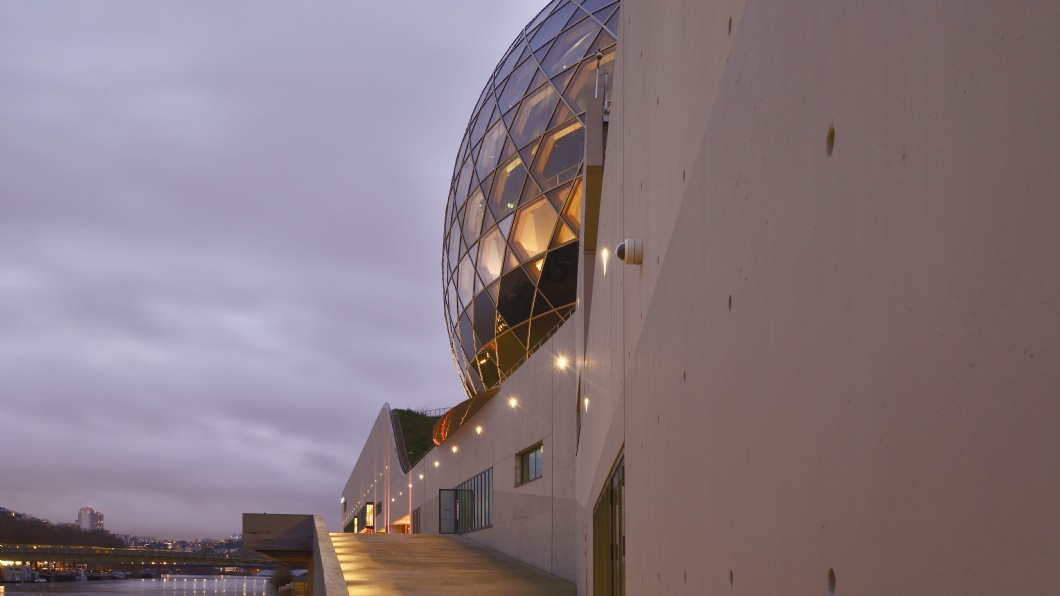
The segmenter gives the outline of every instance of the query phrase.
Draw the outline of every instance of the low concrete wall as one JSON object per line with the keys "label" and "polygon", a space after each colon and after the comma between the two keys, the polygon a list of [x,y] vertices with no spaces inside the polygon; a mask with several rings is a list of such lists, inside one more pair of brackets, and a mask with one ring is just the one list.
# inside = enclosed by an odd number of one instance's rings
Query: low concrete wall
{"label": "low concrete wall", "polygon": [[325,523],[322,517],[302,514],[253,514],[243,513],[243,530],[244,548],[255,551],[289,565],[304,566],[308,569],[310,589],[313,596],[349,596],[339,562]]}

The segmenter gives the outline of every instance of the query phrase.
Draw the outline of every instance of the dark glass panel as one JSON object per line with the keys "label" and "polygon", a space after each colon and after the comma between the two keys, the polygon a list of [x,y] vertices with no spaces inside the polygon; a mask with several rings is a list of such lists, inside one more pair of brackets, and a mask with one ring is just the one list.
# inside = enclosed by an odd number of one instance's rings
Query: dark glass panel
{"label": "dark glass panel", "polygon": [[485,209],[485,199],[482,193],[476,188],[474,195],[468,199],[467,203],[464,209],[463,236],[466,244],[470,245],[476,241],[480,233],[483,214]]}
{"label": "dark glass panel", "polygon": [[491,174],[483,180],[479,187],[481,191],[482,195],[488,197],[490,192],[491,185],[493,180],[493,174]]}
{"label": "dark glass panel", "polygon": [[481,346],[487,344],[495,339],[496,328],[495,330],[496,314],[495,307],[488,293],[483,292],[474,299],[474,330],[479,339]]}
{"label": "dark glass panel", "polygon": [[595,20],[586,18],[566,31],[559,37],[549,53],[542,61],[542,67],[549,76],[553,76],[559,72],[580,62],[586,53],[600,28]]}
{"label": "dark glass panel", "polygon": [[547,190],[571,180],[576,176],[583,158],[584,129],[579,121],[575,119],[556,129],[542,138],[541,145],[532,167],[531,171],[545,190]]}
{"label": "dark glass panel", "polygon": [[546,8],[542,10],[526,28],[528,31],[532,30],[536,27],[558,7],[558,5],[566,0],[553,0]]}
{"label": "dark glass panel", "polygon": [[505,130],[502,123],[496,123],[486,134],[483,139],[482,145],[476,162],[476,170],[480,178],[484,177],[488,173],[496,167],[506,138]]}
{"label": "dark glass panel", "polygon": [[529,86],[529,90],[535,90],[543,84],[549,80],[547,76],[539,68],[534,78],[534,79]]}
{"label": "dark glass panel", "polygon": [[497,309],[510,326],[516,326],[526,321],[530,316],[535,289],[534,284],[521,268],[516,268],[502,277]]}
{"label": "dark glass panel", "polygon": [[596,11],[605,6],[614,2],[614,0],[583,0],[581,4],[584,9],[590,12]]}
{"label": "dark glass panel", "polygon": [[[506,134],[506,138],[504,146],[499,162],[503,163],[511,157],[516,151],[516,149],[510,138]],[[506,128],[508,123],[505,123]]]}
{"label": "dark glass panel", "polygon": [[517,40],[516,44],[512,47],[502,65],[494,76],[494,80],[502,80],[507,77],[515,66],[526,47],[522,40]]}
{"label": "dark glass panel", "polygon": [[553,312],[533,319],[531,323],[529,338],[529,350],[535,350],[539,345],[562,321],[558,315]]}
{"label": "dark glass panel", "polygon": [[499,281],[494,283],[487,287],[487,291],[495,305],[498,299],[500,283]]}
{"label": "dark glass panel", "polygon": [[[488,388],[492,388],[498,384],[500,380],[499,371],[491,352],[486,357],[479,357],[478,362],[481,373],[483,385]],[[486,353],[485,351],[479,354]]]}
{"label": "dark glass panel", "polygon": [[[539,143],[536,141],[519,151],[524,164],[532,164],[535,155],[538,149]],[[536,185],[540,194],[540,181],[534,180]],[[527,194],[525,191],[523,197],[526,198]]]}
{"label": "dark glass panel", "polygon": [[485,390],[484,386],[477,368],[474,367],[474,362],[469,367],[469,377],[472,383],[472,391],[469,391],[469,394],[476,394]]}
{"label": "dark glass panel", "polygon": [[559,90],[565,90],[567,84],[570,80],[573,74],[576,72],[577,68],[571,67],[551,79],[553,83]]}
{"label": "dark glass panel", "polygon": [[488,127],[492,127],[501,117],[501,113],[499,109],[494,109],[490,118]]}
{"label": "dark glass panel", "polygon": [[536,316],[553,310],[553,306],[549,303],[542,293],[539,291],[536,295],[532,316]]}
{"label": "dark glass panel", "polygon": [[609,20],[604,25],[616,36],[620,35],[620,16],[621,8],[618,8]]}
{"label": "dark glass panel", "polygon": [[491,121],[493,116],[496,112],[494,100],[491,93],[486,105],[479,113],[470,137],[471,144],[477,144],[488,125]]}
{"label": "dark glass panel", "polygon": [[530,43],[531,48],[535,50],[554,38],[562,29],[576,9],[575,5],[568,3],[548,17],[541,26],[535,33]]}
{"label": "dark glass panel", "polygon": [[552,304],[560,307],[576,301],[579,243],[573,243],[552,251],[546,256],[544,268],[538,286]]}
{"label": "dark glass panel", "polygon": [[528,59],[521,64],[511,75],[499,98],[499,106],[501,111],[504,112],[508,110],[522,99],[533,77],[538,70],[536,62]]}
{"label": "dark glass panel", "polygon": [[496,221],[489,209],[484,212],[482,227],[480,232],[484,234],[484,233],[495,225]]}
{"label": "dark glass panel", "polygon": [[557,210],[562,209],[566,202],[574,182],[572,181],[545,194],[549,200]]}
{"label": "dark glass panel", "polygon": [[510,229],[512,224],[514,220],[514,216],[510,215],[500,221],[497,226],[501,233],[506,240],[509,236]]}
{"label": "dark glass panel", "polygon": [[563,215],[572,226],[575,234],[580,233],[582,202],[583,190],[582,179],[578,178],[575,182],[574,188],[563,211]]}
{"label": "dark glass panel", "polygon": [[462,350],[468,359],[472,358],[476,351],[472,322],[466,312],[460,319],[460,342]]}
{"label": "dark glass panel", "polygon": [[576,304],[571,304],[564,307],[558,308],[556,312],[561,318],[565,320],[576,307]]}
{"label": "dark glass panel", "polygon": [[549,120],[559,100],[559,96],[551,85],[545,85],[524,100],[510,130],[512,138],[517,146],[521,147],[541,135],[546,129]]}
{"label": "dark glass panel", "polygon": [[520,193],[526,178],[526,170],[519,156],[515,156],[509,161],[502,165],[497,171],[496,183],[493,188],[488,202],[490,209],[498,218],[502,218],[513,211],[518,206]]}
{"label": "dark glass panel", "polygon": [[537,62],[540,63],[554,44],[554,40],[548,42],[544,45],[534,51],[534,57]]}
{"label": "dark glass panel", "polygon": [[529,321],[513,328],[513,332],[516,338],[525,346],[528,339],[530,325]]}
{"label": "dark glass panel", "polygon": [[596,90],[596,62],[595,58],[590,58],[582,62],[577,71],[563,95],[567,102],[574,107],[575,111],[582,114],[586,109],[588,99],[594,95]]}
{"label": "dark glass panel", "polygon": [[596,40],[592,45],[592,50],[599,50],[610,46],[616,43],[616,40],[606,29],[602,29]]}
{"label": "dark glass panel", "polygon": [[509,331],[497,337],[497,349],[500,369],[506,376],[511,373],[514,369],[526,356],[526,349],[517,338],[514,333]]}
{"label": "dark glass panel", "polygon": [[503,119],[506,127],[510,130],[513,121],[518,111],[518,106],[517,106],[510,109],[503,115]]}
{"label": "dark glass panel", "polygon": [[449,233],[448,260],[450,267],[455,268],[461,251],[461,239],[459,223],[459,218],[454,220]]}
{"label": "dark glass panel", "polygon": [[456,198],[456,206],[462,206],[468,195],[474,178],[473,171],[473,161],[469,159],[465,161],[460,174]]}
{"label": "dark glass panel", "polygon": [[518,204],[522,205],[527,204],[542,194],[541,189],[532,177],[528,177]]}
{"label": "dark glass panel", "polygon": [[[469,145],[470,131],[466,131],[464,136],[459,150],[457,154],[458,155],[457,164],[462,163],[461,161],[464,157]],[[456,187],[456,171],[454,171],[454,175],[453,186]],[[454,170],[458,170],[456,166],[454,166]]]}
{"label": "dark glass panel", "polygon": [[554,115],[548,126],[549,129],[553,128],[564,122],[565,122],[575,117],[575,115],[567,105],[565,101],[560,101]]}

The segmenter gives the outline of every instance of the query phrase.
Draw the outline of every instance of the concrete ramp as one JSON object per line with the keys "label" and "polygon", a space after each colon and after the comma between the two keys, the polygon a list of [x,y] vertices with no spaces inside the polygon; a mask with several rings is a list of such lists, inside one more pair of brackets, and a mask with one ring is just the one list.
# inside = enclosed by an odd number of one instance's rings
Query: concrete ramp
{"label": "concrete ramp", "polygon": [[350,596],[384,594],[432,595],[444,594],[507,595],[574,595],[576,591],[573,584],[461,537],[429,534],[404,535],[331,533],[331,538],[342,569]]}

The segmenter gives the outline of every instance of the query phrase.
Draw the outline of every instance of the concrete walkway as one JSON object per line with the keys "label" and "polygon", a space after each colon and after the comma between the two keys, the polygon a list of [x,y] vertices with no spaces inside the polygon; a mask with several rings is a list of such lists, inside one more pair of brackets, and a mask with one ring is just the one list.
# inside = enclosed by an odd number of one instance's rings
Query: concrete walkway
{"label": "concrete walkway", "polygon": [[429,534],[403,535],[331,533],[331,539],[340,562],[350,596],[384,594],[430,595],[444,594],[481,595],[574,595],[576,591],[573,584],[461,537]]}

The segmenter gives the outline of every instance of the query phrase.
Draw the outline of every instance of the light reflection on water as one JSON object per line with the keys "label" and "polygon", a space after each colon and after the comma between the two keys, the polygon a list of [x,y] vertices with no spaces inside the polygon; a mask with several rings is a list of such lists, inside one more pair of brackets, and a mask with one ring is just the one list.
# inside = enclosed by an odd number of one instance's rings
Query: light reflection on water
{"label": "light reflection on water", "polygon": [[158,579],[138,579],[91,581],[46,583],[0,584],[0,595],[7,596],[17,594],[53,594],[57,596],[93,596],[105,594],[160,596],[265,596],[275,595],[276,591],[269,586],[268,577],[216,576],[182,576],[165,575]]}

